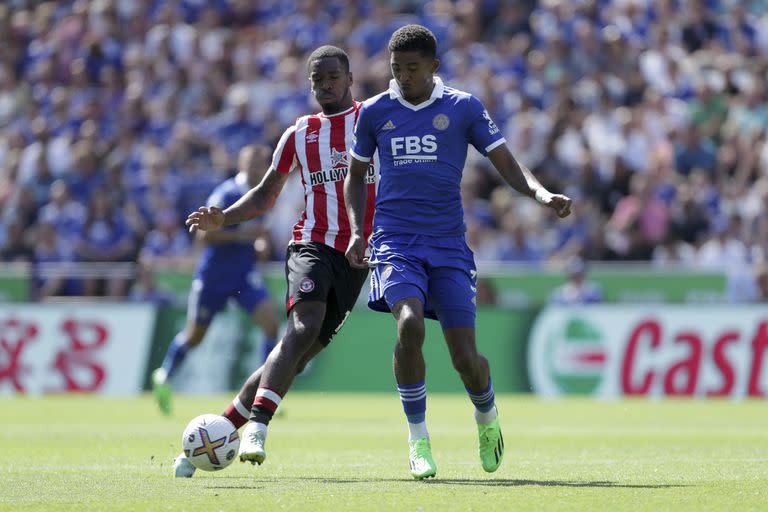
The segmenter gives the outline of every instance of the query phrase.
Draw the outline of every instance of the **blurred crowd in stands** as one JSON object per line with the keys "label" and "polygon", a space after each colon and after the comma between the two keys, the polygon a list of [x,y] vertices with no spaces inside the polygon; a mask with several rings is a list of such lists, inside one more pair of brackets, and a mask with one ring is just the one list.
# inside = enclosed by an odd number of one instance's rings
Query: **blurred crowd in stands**
{"label": "blurred crowd in stands", "polygon": [[[448,84],[479,96],[504,131],[514,154],[552,190],[574,197],[574,214],[564,222],[503,186],[486,161],[473,152],[468,160],[462,189],[469,240],[479,261],[505,261],[541,265],[577,257],[587,260],[640,261],[709,269],[764,268],[768,243],[768,164],[766,82],[768,75],[768,0],[454,0],[409,1],[337,0],[5,0],[0,9],[0,261],[152,262],[190,256],[193,244],[182,223],[189,211],[204,203],[213,187],[233,174],[237,151],[248,143],[273,144],[295,117],[318,110],[309,94],[305,58],[313,48],[328,43],[344,46],[350,56],[356,97],[362,100],[387,88],[389,74],[387,44],[391,31],[411,21],[427,25],[438,37],[441,76]],[[304,198],[299,185],[293,181],[269,218],[270,241],[260,244],[260,259],[280,260]],[[52,293],[128,293],[120,284],[98,291],[77,280],[61,280]]]}

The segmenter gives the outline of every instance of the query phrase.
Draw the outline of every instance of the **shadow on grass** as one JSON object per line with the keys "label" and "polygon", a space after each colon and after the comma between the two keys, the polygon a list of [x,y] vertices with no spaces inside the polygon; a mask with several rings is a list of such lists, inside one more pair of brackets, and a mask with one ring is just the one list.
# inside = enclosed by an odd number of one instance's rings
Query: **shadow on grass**
{"label": "shadow on grass", "polygon": [[243,484],[241,485],[209,485],[205,488],[209,489],[236,490],[238,489],[243,490],[265,490],[269,486],[263,485]]}
{"label": "shadow on grass", "polygon": [[425,481],[430,485],[438,485],[442,484],[449,485],[500,487],[530,486],[559,487],[580,487],[603,488],[646,489],[663,489],[670,488],[687,487],[687,485],[673,484],[634,484],[609,481],[572,481],[550,480],[508,479],[437,479]]}
{"label": "shadow on grass", "polygon": [[[321,484],[354,484],[387,483],[423,483],[427,485],[456,485],[463,486],[496,487],[539,486],[545,487],[598,488],[641,489],[660,489],[689,487],[685,484],[637,484],[608,481],[574,481],[552,480],[506,479],[430,479],[420,482],[411,478],[394,479],[388,478],[344,478],[322,477],[285,477],[281,478],[269,478],[271,484],[276,481],[313,482]],[[250,484],[242,485],[212,485],[207,488],[226,489],[261,489],[262,486]]]}

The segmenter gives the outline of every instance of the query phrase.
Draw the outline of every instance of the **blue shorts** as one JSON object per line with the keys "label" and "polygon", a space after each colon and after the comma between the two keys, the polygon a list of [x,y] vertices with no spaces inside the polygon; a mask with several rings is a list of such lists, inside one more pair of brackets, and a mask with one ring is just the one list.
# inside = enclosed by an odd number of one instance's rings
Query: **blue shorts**
{"label": "blue shorts", "polygon": [[209,325],[217,313],[223,309],[230,298],[234,298],[240,307],[248,313],[252,313],[260,303],[271,298],[265,285],[259,271],[253,270],[246,277],[233,284],[219,281],[210,282],[197,277],[193,280],[188,300],[187,316],[197,324],[205,326]]}
{"label": "blue shorts", "polygon": [[371,289],[369,297],[369,307],[375,311],[389,312],[394,305],[402,299],[414,297],[424,303],[425,317],[439,320],[443,328],[460,327],[474,327],[476,308],[476,268],[472,251],[467,245],[463,235],[452,237],[435,237],[423,235],[377,233],[371,239],[371,265],[374,269],[371,278]]}

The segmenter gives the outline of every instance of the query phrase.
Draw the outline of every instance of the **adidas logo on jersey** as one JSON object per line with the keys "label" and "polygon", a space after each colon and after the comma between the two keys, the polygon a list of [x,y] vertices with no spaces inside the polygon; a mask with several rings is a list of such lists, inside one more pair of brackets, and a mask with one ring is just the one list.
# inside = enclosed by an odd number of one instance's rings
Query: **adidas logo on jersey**
{"label": "adidas logo on jersey", "polygon": [[391,120],[388,120],[386,124],[382,127],[382,130],[391,130],[396,128],[394,124]]}

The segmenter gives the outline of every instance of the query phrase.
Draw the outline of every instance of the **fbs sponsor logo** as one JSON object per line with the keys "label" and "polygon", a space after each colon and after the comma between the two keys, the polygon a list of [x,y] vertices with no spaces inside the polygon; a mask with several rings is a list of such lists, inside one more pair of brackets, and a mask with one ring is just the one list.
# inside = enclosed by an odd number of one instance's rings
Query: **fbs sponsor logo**
{"label": "fbs sponsor logo", "polygon": [[607,359],[607,354],[604,342],[604,335],[596,325],[581,317],[569,317],[564,324],[555,326],[547,335],[546,341],[547,347],[546,352],[552,355],[548,370],[550,377],[562,394],[589,394],[594,392],[601,383]]}

